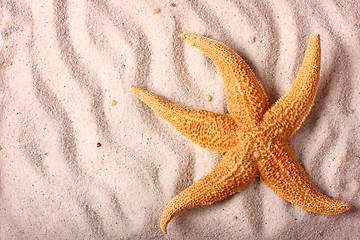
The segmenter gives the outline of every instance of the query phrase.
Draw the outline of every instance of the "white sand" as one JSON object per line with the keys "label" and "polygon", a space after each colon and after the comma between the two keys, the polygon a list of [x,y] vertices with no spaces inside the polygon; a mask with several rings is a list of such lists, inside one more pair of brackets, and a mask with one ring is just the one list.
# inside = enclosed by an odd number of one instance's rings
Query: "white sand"
{"label": "white sand", "polygon": [[[131,4],[121,1],[5,1],[0,2],[1,35],[0,134],[0,239],[339,239],[355,239],[360,233],[360,156],[359,146],[360,126],[360,4],[355,1],[273,1],[202,1],[198,4],[174,0],[175,6],[163,1],[135,1]],[[190,142],[130,93],[129,87],[133,84],[154,92],[172,101],[189,107],[222,113],[226,111],[225,96],[221,76],[213,63],[205,55],[175,36],[183,32],[194,32],[226,43],[247,61],[263,85],[271,104],[289,89],[302,61],[309,34],[321,34],[322,62],[319,89],[314,107],[303,125],[290,141],[298,160],[302,163],[314,184],[326,195],[348,202],[352,207],[347,213],[334,216],[324,216],[307,212],[287,202],[267,187],[261,180],[257,179],[244,190],[225,200],[212,205],[189,210],[178,216],[169,224],[167,236],[163,235],[159,227],[160,216],[165,206],[174,196],[211,170],[219,161],[221,157]],[[210,103],[204,99],[205,93],[212,97]],[[155,8],[160,8],[160,13],[152,14]]]}

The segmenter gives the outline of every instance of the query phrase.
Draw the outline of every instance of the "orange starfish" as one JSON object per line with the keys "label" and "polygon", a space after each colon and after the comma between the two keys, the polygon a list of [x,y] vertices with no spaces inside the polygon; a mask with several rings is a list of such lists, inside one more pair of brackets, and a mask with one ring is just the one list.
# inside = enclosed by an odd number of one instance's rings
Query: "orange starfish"
{"label": "orange starfish", "polygon": [[297,206],[311,212],[323,214],[338,214],[347,210],[351,207],[343,201],[332,199],[322,194],[311,182],[305,171],[296,159],[294,154],[287,141],[301,125],[313,106],[318,84],[321,55],[319,35],[311,35],[304,60],[296,79],[288,92],[269,108],[267,98],[263,88],[250,68],[241,57],[223,43],[198,35],[185,32],[178,37],[187,39],[188,43],[196,47],[210,57],[220,70],[226,90],[227,103],[230,114],[219,114],[202,110],[195,110],[169,102],[154,93],[132,86],[131,91],[156,112],[159,116],[167,121],[186,137],[200,146],[224,155],[220,163],[213,170],[191,186],[179,193],[166,207],[162,215],[160,226],[164,234],[170,220],[183,211],[201,205],[206,205],[223,199],[243,189],[258,175],[272,189],[288,201]]}

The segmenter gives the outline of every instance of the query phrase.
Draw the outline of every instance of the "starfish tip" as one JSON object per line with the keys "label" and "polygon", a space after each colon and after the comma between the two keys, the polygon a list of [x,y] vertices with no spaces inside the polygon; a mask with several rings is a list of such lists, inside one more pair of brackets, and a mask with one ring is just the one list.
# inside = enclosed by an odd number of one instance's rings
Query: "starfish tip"
{"label": "starfish tip", "polygon": [[340,214],[345,212],[349,210],[352,207],[349,204],[344,201],[337,200],[336,202],[338,203],[337,206],[332,209],[329,210],[331,211],[324,213],[330,215]]}
{"label": "starfish tip", "polygon": [[130,89],[132,93],[136,95],[136,92],[140,91],[141,89],[133,85],[131,85]]}
{"label": "starfish tip", "polygon": [[167,224],[165,224],[161,223],[160,226],[161,229],[164,234],[167,234]]}
{"label": "starfish tip", "polygon": [[343,201],[344,203],[343,211],[344,209],[343,213],[344,212],[350,209],[351,207],[349,204]]}
{"label": "starfish tip", "polygon": [[186,38],[186,34],[188,33],[183,33],[179,35],[178,34],[178,38]]}
{"label": "starfish tip", "polygon": [[180,38],[187,39],[187,43],[191,45],[192,46],[194,46],[197,38],[199,37],[199,35],[191,33],[183,33],[179,35],[178,38]]}
{"label": "starfish tip", "polygon": [[309,43],[310,45],[314,45],[318,47],[320,47],[320,35],[318,34],[313,34],[311,35],[310,36]]}
{"label": "starfish tip", "polygon": [[311,33],[310,38],[315,38],[320,39],[320,35],[318,34],[312,34]]}

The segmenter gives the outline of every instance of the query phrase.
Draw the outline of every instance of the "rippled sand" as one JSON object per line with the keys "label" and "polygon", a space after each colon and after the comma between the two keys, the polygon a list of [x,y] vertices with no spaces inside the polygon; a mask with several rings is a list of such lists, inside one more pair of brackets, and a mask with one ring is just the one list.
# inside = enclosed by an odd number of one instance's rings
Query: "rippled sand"
{"label": "rippled sand", "polygon": [[[0,239],[353,239],[360,234],[360,149],[360,4],[356,1],[218,1],[132,1],[30,1],[6,0],[0,3],[0,61],[1,65],[0,88]],[[173,102],[197,109],[204,109],[220,113],[227,112],[221,75],[209,58],[177,37],[181,32],[193,32],[224,42],[247,61],[264,87],[271,104],[289,89],[303,58],[309,34],[321,34],[322,58],[319,90],[312,111],[302,126],[290,141],[298,160],[303,165],[313,182],[324,194],[348,202],[352,207],[348,212],[333,217],[309,213],[285,201],[258,179],[244,190],[225,200],[212,205],[189,210],[178,216],[169,224],[168,235],[162,235],[159,225],[162,210],[174,196],[210,171],[222,157],[192,144],[130,93],[129,86],[135,85],[154,92]]]}

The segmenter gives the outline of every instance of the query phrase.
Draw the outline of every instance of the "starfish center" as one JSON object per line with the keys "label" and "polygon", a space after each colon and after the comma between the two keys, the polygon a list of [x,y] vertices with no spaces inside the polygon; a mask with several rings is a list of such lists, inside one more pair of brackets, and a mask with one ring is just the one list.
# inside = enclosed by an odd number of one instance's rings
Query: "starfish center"
{"label": "starfish center", "polygon": [[260,156],[260,152],[258,151],[254,151],[253,155],[255,159],[258,159]]}

